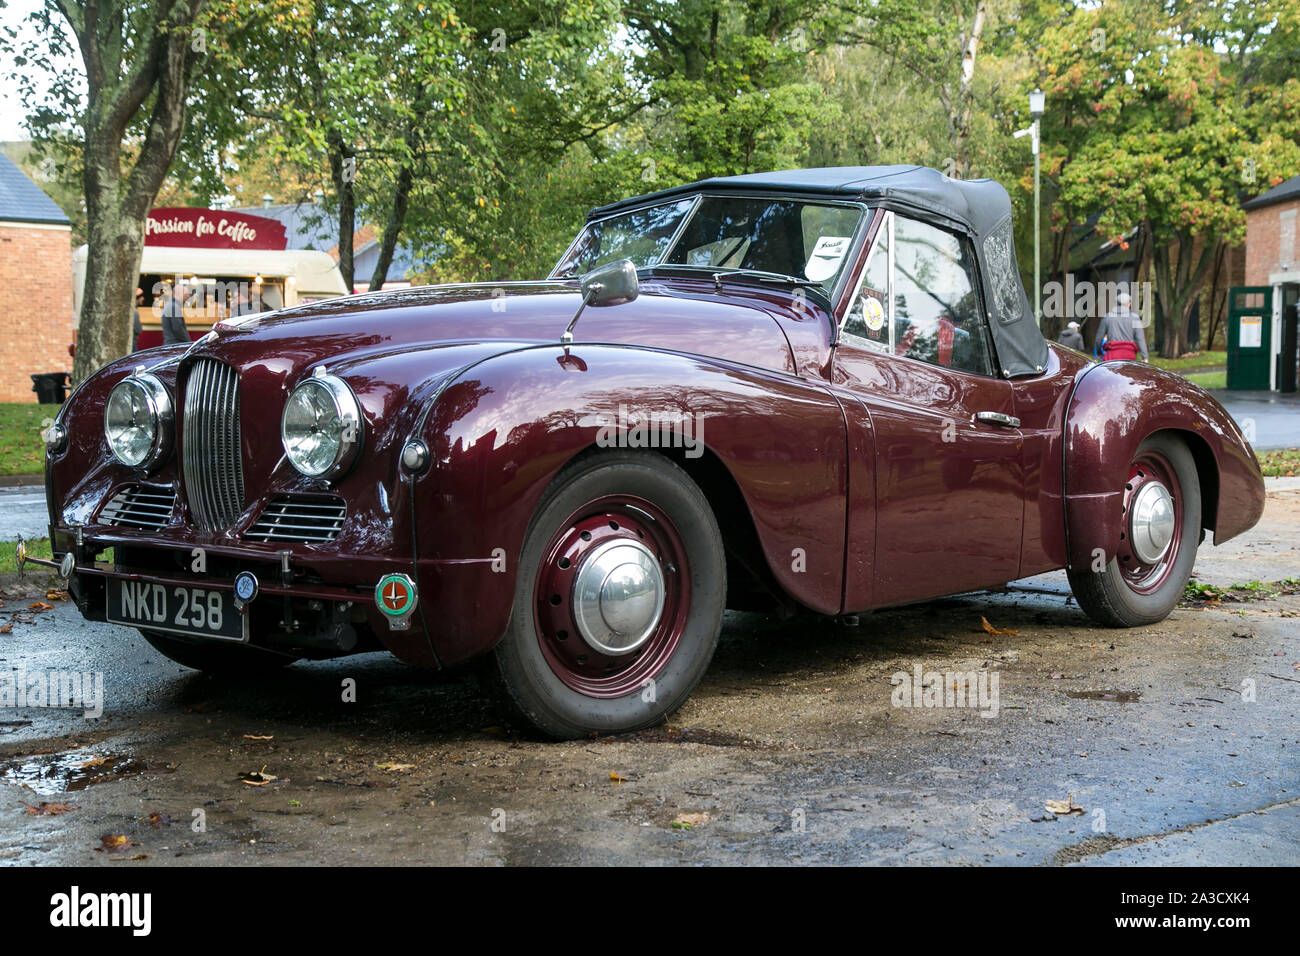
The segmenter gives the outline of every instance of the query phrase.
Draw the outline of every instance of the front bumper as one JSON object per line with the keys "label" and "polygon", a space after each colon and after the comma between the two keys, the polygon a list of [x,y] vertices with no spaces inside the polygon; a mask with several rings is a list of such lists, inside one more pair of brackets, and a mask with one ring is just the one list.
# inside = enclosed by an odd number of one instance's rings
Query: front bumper
{"label": "front bumper", "polygon": [[[281,648],[288,646],[321,656],[369,649],[376,643],[415,666],[439,666],[421,616],[416,613],[406,629],[394,629],[376,604],[375,587],[386,575],[409,573],[411,563],[379,555],[342,554],[308,546],[199,543],[144,531],[100,525],[50,525],[50,538],[54,559],[25,558],[27,562],[66,572],[69,592],[88,620],[105,620],[106,590],[109,581],[142,581],[172,587],[190,587],[233,592],[237,574],[250,571],[258,580],[257,596],[248,606],[255,625],[253,642]],[[338,623],[342,620],[361,635],[361,640],[340,643]]]}

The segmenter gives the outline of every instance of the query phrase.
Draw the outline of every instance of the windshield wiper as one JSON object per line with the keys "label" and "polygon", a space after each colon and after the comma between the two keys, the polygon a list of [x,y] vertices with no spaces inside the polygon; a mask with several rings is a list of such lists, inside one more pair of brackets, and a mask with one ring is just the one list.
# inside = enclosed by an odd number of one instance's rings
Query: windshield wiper
{"label": "windshield wiper", "polygon": [[817,289],[825,292],[822,283],[783,274],[768,273],[748,270],[735,270],[735,271],[763,282],[784,284]]}

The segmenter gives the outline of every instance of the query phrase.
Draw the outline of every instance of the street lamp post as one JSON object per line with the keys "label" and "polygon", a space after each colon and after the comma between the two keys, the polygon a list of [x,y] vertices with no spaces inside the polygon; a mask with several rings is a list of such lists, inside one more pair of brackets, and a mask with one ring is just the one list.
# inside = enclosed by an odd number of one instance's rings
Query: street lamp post
{"label": "street lamp post", "polygon": [[1044,111],[1045,95],[1041,90],[1034,90],[1029,95],[1030,110],[1033,121],[1031,126],[1017,131],[1013,135],[1017,139],[1030,134],[1034,161],[1034,313],[1036,324],[1041,328],[1040,224],[1040,122]]}
{"label": "street lamp post", "polygon": [[1045,95],[1041,90],[1037,89],[1029,93],[1029,106],[1032,119],[1032,149],[1034,160],[1034,258],[1035,322],[1041,329],[1041,318],[1040,235],[1040,123],[1045,104]]}

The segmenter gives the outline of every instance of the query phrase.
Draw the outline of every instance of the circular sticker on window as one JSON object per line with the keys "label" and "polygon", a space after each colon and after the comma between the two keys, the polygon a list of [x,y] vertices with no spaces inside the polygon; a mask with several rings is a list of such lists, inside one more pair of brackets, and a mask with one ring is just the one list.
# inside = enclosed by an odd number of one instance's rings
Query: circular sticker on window
{"label": "circular sticker on window", "polygon": [[869,296],[864,296],[864,321],[866,326],[870,331],[877,332],[882,329],[885,321],[884,309],[879,300]]}

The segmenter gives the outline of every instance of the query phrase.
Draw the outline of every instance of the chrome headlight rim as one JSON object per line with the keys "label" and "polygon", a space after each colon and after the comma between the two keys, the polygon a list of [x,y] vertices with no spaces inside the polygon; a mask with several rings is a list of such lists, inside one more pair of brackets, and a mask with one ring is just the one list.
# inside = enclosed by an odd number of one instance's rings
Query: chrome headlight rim
{"label": "chrome headlight rim", "polygon": [[[162,381],[151,373],[138,370],[117,383],[110,392],[104,408],[104,432],[106,444],[116,460],[124,466],[144,472],[149,472],[167,460],[171,453],[175,428],[174,404],[169,391]],[[109,432],[109,414],[114,394],[121,388],[135,388],[141,392],[150,415],[153,433],[149,450],[139,462],[128,461],[121,456]]]}
{"label": "chrome headlight rim", "polygon": [[[341,378],[325,371],[323,367],[318,367],[311,376],[294,387],[286,400],[281,417],[281,441],[287,460],[297,473],[310,478],[332,480],[344,475],[356,460],[364,443],[364,421],[359,403],[349,385]],[[286,434],[287,419],[293,399],[302,389],[321,388],[333,405],[340,424],[340,434],[337,448],[330,464],[318,471],[306,470],[295,457]]]}

